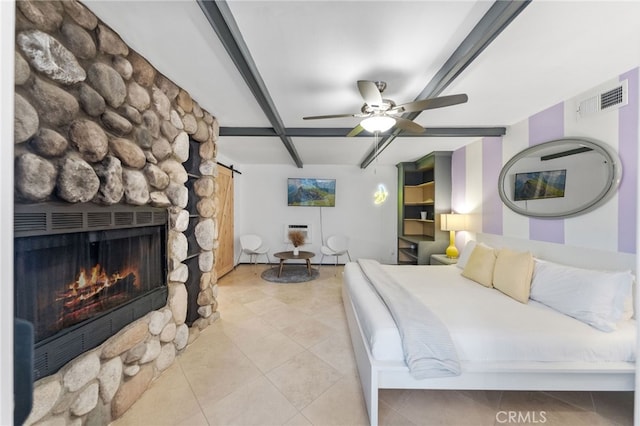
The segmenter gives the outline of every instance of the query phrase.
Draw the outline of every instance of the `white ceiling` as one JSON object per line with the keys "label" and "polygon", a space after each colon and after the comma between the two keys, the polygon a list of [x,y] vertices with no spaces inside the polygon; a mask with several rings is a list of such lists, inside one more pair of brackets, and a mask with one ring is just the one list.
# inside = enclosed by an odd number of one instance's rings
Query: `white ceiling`
{"label": "white ceiling", "polygon": [[[491,6],[490,1],[309,1],[250,1],[239,0],[227,2],[258,71],[285,127],[355,127],[357,118],[304,121],[303,116],[358,112],[363,102],[355,85],[359,79],[387,81],[386,97],[401,103],[413,101]],[[640,64],[640,1],[548,1],[538,0],[529,4],[512,22],[441,95],[466,93],[470,100],[465,104],[422,112],[414,121],[429,127],[508,126],[559,102],[581,93]],[[225,127],[272,127],[196,1],[92,1],[85,3],[103,21],[114,29],[128,45],[148,59],[157,69],[187,91]],[[331,164],[360,165],[374,145],[374,136],[350,138],[291,137],[303,164]],[[295,164],[279,137],[220,136],[218,152],[234,164]],[[397,137],[380,155],[377,164],[392,164],[416,159],[434,150],[454,150],[478,138]]]}

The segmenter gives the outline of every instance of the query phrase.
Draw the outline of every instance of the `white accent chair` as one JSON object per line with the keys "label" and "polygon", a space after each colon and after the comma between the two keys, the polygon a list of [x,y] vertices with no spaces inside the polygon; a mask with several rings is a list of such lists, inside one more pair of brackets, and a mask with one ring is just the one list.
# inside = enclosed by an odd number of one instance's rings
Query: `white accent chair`
{"label": "white accent chair", "polygon": [[338,263],[338,258],[346,254],[350,262],[351,258],[348,249],[348,238],[344,236],[334,235],[328,237],[325,245],[322,246],[320,250],[322,254],[322,257],[320,263],[322,265],[325,256],[335,256],[335,267]]}
{"label": "white accent chair", "polygon": [[249,262],[256,264],[259,256],[264,255],[266,259],[266,263],[271,264],[268,254],[269,248],[263,244],[262,238],[260,236],[253,234],[248,234],[240,236],[240,240],[241,250],[239,254],[236,262],[236,266],[239,264],[242,254],[245,254],[249,256]]}

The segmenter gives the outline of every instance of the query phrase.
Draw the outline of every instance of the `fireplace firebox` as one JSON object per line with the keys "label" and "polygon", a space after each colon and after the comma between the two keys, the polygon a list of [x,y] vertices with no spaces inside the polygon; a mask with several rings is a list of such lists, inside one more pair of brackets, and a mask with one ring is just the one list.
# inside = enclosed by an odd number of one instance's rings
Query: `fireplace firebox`
{"label": "fireplace firebox", "polygon": [[36,205],[17,207],[14,224],[14,300],[15,316],[33,323],[35,346],[35,378],[52,374],[76,356],[99,345],[126,325],[166,303],[166,273],[167,210],[143,207],[125,207]]}

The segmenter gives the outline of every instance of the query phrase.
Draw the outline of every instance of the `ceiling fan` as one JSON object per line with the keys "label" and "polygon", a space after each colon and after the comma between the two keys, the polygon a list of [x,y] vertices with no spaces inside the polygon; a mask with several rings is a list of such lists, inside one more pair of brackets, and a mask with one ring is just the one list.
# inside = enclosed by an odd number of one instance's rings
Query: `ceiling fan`
{"label": "ceiling fan", "polygon": [[401,117],[402,114],[455,105],[467,102],[468,98],[466,94],[461,94],[425,99],[398,105],[392,100],[383,98],[382,94],[386,87],[386,82],[378,81],[358,80],[357,85],[364,102],[360,113],[313,116],[302,117],[306,120],[351,117],[359,117],[364,119],[345,136],[349,137],[356,136],[364,130],[372,132],[383,132],[395,126],[402,130],[412,133],[421,133],[426,130],[420,125],[408,119]]}

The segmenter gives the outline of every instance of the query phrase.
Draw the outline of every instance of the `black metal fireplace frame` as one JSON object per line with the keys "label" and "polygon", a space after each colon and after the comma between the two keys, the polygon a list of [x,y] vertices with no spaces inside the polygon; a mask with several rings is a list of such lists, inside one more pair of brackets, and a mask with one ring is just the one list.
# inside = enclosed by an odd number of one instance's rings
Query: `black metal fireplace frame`
{"label": "black metal fireplace frame", "polygon": [[[125,205],[103,206],[89,203],[69,205],[58,203],[43,203],[30,205],[14,205],[14,238],[78,232],[84,232],[154,226],[164,226],[164,236],[168,235],[168,213],[166,209],[142,206],[129,206]],[[151,311],[159,309],[166,305],[168,291],[165,281],[163,286],[132,300],[125,305],[103,313],[58,333],[37,343],[34,350],[34,380],[53,374],[72,359],[98,346],[127,325]],[[165,261],[165,277],[168,266]]]}

